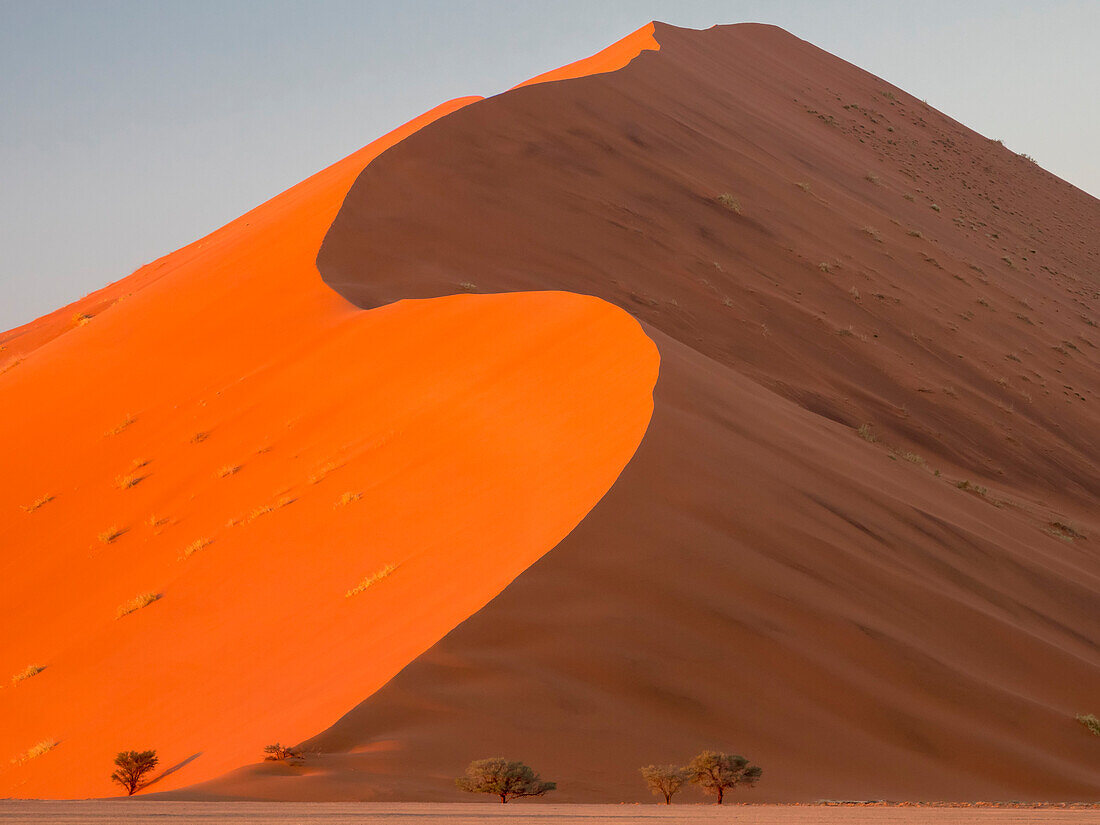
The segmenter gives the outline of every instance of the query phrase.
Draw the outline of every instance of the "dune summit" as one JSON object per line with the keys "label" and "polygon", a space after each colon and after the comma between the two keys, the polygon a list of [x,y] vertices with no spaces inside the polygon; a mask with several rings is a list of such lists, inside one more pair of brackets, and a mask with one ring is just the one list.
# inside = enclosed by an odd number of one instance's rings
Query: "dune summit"
{"label": "dune summit", "polygon": [[[774,27],[745,24],[692,32],[656,23],[598,54],[490,99],[448,103],[207,237],[67,309],[1,337],[0,402],[10,457],[0,490],[7,547],[0,587],[18,629],[0,651],[13,676],[33,662],[46,668],[0,689],[1,796],[106,796],[109,757],[122,748],[157,747],[170,772],[149,789],[180,798],[448,800],[467,761],[502,754],[526,760],[559,784],[554,801],[648,800],[637,766],[685,759],[704,747],[742,751],[765,770],[752,799],[1087,799],[1100,792],[1100,747],[1073,719],[1100,703],[1100,466],[1099,201],[892,86]],[[277,740],[304,743],[304,767],[260,763],[261,747]]]}

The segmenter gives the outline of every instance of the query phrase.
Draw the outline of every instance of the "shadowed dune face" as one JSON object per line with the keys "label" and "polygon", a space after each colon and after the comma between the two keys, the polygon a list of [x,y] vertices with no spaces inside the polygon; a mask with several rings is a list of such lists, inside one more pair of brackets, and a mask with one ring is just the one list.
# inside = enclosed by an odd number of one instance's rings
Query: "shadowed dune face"
{"label": "shadowed dune face", "polygon": [[639,317],[662,353],[654,417],[641,448],[610,492],[557,548],[335,726],[306,744],[320,751],[313,775],[290,784],[270,772],[240,771],[195,792],[285,798],[447,799],[455,797],[451,779],[468,760],[498,753],[525,759],[559,784],[558,800],[647,799],[636,766],[684,759],[705,746],[743,751],[766,768],[753,799],[876,798],[1089,798],[1097,794],[1100,751],[1072,717],[1094,706],[1100,670],[1099,476],[1097,201],[891,86],[772,27],[745,25],[690,32],[657,25],[660,52],[645,52],[618,72],[518,90],[478,103],[422,130],[369,166],[354,184],[317,259],[324,280],[361,307],[445,294],[462,280],[487,293],[552,288],[600,296]]}
{"label": "shadowed dune face", "polygon": [[195,783],[260,760],[267,743],[300,741],[332,723],[492,597],[571,530],[613,482],[639,444],[651,414],[658,353],[635,319],[598,298],[551,291],[489,296],[464,294],[361,311],[324,286],[314,265],[317,249],[348,188],[365,163],[427,123],[472,102],[462,98],[428,113],[221,229],[73,306],[3,335],[5,368],[0,377],[0,430],[6,434],[0,520],[6,550],[0,563],[0,590],[9,629],[0,645],[0,796],[84,797],[117,793],[107,778],[118,750],[156,748],[162,764],[151,792]]}

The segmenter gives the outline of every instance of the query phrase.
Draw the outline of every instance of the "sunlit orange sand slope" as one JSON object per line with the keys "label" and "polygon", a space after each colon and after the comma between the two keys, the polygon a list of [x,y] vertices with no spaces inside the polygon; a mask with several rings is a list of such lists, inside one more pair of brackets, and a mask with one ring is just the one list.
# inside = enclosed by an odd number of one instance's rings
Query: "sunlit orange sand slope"
{"label": "sunlit orange sand slope", "polygon": [[[298,742],[331,724],[493,596],[568,533],[609,488],[635,451],[649,422],[659,355],[634,318],[599,299],[560,292],[451,296],[360,311],[327,287],[316,272],[315,254],[349,187],[364,165],[405,136],[477,98],[465,98],[435,109],[205,238],[64,310],[0,337],[0,432],[4,432],[4,474],[0,474],[1,592],[7,627],[0,646],[0,796],[107,796],[112,757],[118,750],[156,748],[166,770],[153,791],[199,782],[260,758],[265,744]],[[615,68],[652,43],[643,29],[624,47],[567,68],[562,77]]]}

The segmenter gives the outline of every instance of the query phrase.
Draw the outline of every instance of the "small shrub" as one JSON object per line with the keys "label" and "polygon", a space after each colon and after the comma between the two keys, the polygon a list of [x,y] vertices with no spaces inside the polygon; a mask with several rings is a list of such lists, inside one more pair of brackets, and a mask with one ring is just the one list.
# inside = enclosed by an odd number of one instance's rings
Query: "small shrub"
{"label": "small shrub", "polygon": [[114,761],[116,769],[111,775],[111,780],[122,786],[127,792],[130,797],[147,784],[145,777],[154,770],[159,761],[155,750],[141,751],[128,751],[118,753]]}
{"label": "small shrub", "polygon": [[859,290],[853,285],[849,290],[850,296],[857,302],[861,300],[861,296]]}
{"label": "small shrub", "polygon": [[146,478],[146,476],[135,474],[131,474],[116,478],[116,486],[120,489],[128,489],[134,487]]}
{"label": "small shrub", "polygon": [[465,776],[455,780],[457,787],[466,792],[499,795],[501,803],[507,803],[510,799],[526,797],[537,797],[556,789],[556,783],[544,781],[532,768],[519,761],[508,761],[502,758],[475,760],[467,767]]}
{"label": "small shrub", "polygon": [[985,496],[989,493],[986,487],[972,483],[967,480],[962,480],[956,483],[956,487],[961,490],[974,493],[980,496]]}
{"label": "small shrub", "polygon": [[910,201],[914,201],[915,199],[913,195],[909,193],[904,193],[902,197],[907,200]]}
{"label": "small shrub", "polygon": [[0,368],[0,376],[22,363],[24,359],[16,356],[8,359]]}
{"label": "small shrub", "polygon": [[107,436],[114,436],[120,434],[136,421],[136,417],[128,413],[127,416],[117,425],[106,433]]}
{"label": "small shrub", "polygon": [[127,602],[119,606],[116,611],[116,620],[121,618],[147,606],[162,598],[161,594],[150,592],[137,595]]}
{"label": "small shrub", "polygon": [[480,291],[478,286],[472,282],[464,281],[459,283],[459,287],[463,290],[467,292],[475,293]]}
{"label": "small shrub", "polygon": [[795,186],[797,186],[805,192],[809,193],[811,190],[811,184],[807,182],[796,182]]}
{"label": "small shrub", "polygon": [[47,739],[39,742],[30,748],[16,760],[17,764],[22,764],[32,759],[38,758],[54,749],[60,742],[54,739]]}
{"label": "small shrub", "polygon": [[183,549],[180,558],[184,559],[188,558],[197,552],[208,546],[212,543],[211,539],[202,538],[194,541]]}
{"label": "small shrub", "polygon": [[867,235],[877,242],[881,243],[882,239],[878,231],[874,228],[870,226],[864,226],[859,230],[863,233]]}
{"label": "small shrub", "polygon": [[168,523],[168,519],[156,515],[152,515],[146,520],[149,526],[154,529],[158,528]]}
{"label": "small shrub", "polygon": [[210,433],[209,431],[199,431],[193,435],[191,439],[191,443],[202,443],[209,437]]}
{"label": "small shrub", "polygon": [[313,472],[309,477],[308,480],[310,484],[317,484],[325,478],[326,476],[337,468],[335,464],[331,463],[327,463]]}
{"label": "small shrub", "polygon": [[941,208],[936,204],[934,203],[929,207],[933,210],[937,212],[941,212]]}
{"label": "small shrub", "polygon": [[265,761],[279,761],[296,762],[301,761],[303,757],[300,752],[292,748],[283,746],[277,742],[264,747]]}
{"label": "small shrub", "polygon": [[26,512],[30,513],[35,511],[54,499],[54,495],[44,495],[30,504],[22,506],[22,509]]}
{"label": "small shrub", "polygon": [[84,326],[92,320],[93,316],[82,312],[78,312],[73,315],[72,319],[74,326]]}
{"label": "small shrub", "polygon": [[223,478],[236,474],[243,467],[240,465],[225,465],[216,470],[216,477]]}
{"label": "small shrub", "polygon": [[362,494],[358,492],[352,492],[348,491],[343,493],[337,500],[333,506],[336,507],[345,506],[353,502],[360,500],[362,496]]}
{"label": "small shrub", "polygon": [[870,424],[864,423],[858,429],[858,435],[864,440],[870,443],[875,443],[877,440],[877,436],[872,432]]}
{"label": "small shrub", "polygon": [[865,180],[871,183],[876,185],[880,185],[881,181],[878,175],[873,173],[868,172],[864,177]]}
{"label": "small shrub", "polygon": [[18,684],[44,671],[46,666],[31,664],[26,666],[23,670],[13,675],[11,680],[13,685]]}
{"label": "small shrub", "polygon": [[740,215],[742,210],[739,201],[730,193],[726,192],[720,194],[716,197],[716,201],[728,210]]}
{"label": "small shrub", "polygon": [[913,229],[909,229],[906,234],[911,237],[920,238],[922,239],[924,237],[921,231]]}
{"label": "small shrub", "polygon": [[823,272],[828,273],[832,272],[833,266],[828,262],[823,261],[818,264],[818,268]]}
{"label": "small shrub", "polygon": [[1090,732],[1095,735],[1100,736],[1100,718],[1099,718],[1092,714],[1086,714],[1082,715],[1077,715],[1076,720],[1086,728]]}
{"label": "small shrub", "polygon": [[388,563],[374,573],[364,579],[357,585],[346,592],[345,597],[349,598],[362,592],[388,576],[397,568],[397,564]]}
{"label": "small shrub", "polygon": [[98,535],[98,539],[104,544],[108,544],[112,543],[122,536],[126,532],[126,528],[120,528],[116,526],[112,526]]}
{"label": "small shrub", "polygon": [[671,799],[689,779],[689,774],[686,768],[672,765],[659,766],[649,765],[640,769],[644,781],[651,792],[655,795],[659,795],[664,797],[666,805],[671,804]]}
{"label": "small shrub", "polygon": [[730,790],[740,785],[752,786],[757,782],[762,774],[762,768],[751,764],[744,756],[708,751],[704,751],[692,759],[687,768],[691,782],[698,785],[704,793],[716,796],[716,804],[722,804],[725,791]]}

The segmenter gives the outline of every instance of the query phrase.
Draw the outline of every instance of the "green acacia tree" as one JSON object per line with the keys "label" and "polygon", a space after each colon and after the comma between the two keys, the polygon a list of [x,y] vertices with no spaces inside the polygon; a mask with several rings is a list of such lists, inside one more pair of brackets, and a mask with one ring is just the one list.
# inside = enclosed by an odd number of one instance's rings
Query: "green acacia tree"
{"label": "green acacia tree", "polygon": [[673,765],[656,766],[650,765],[640,769],[644,781],[654,795],[663,795],[666,805],[671,803],[671,799],[689,779],[687,768]]}
{"label": "green acacia tree", "polygon": [[705,793],[716,796],[716,804],[722,804],[725,791],[730,790],[740,785],[753,786],[762,774],[762,768],[751,764],[744,756],[709,751],[704,751],[693,758],[686,768],[691,782],[698,785]]}
{"label": "green acacia tree", "polygon": [[541,796],[548,792],[556,789],[556,783],[542,780],[534,770],[521,761],[509,761],[502,758],[475,760],[467,767],[465,776],[456,780],[456,785],[462,790],[473,793],[485,793],[499,796],[502,804],[514,798]]}
{"label": "green acacia tree", "polygon": [[147,784],[145,777],[156,768],[159,760],[154,749],[146,751],[129,751],[119,752],[114,761],[116,769],[111,775],[111,780],[122,786],[127,792],[130,797]]}

